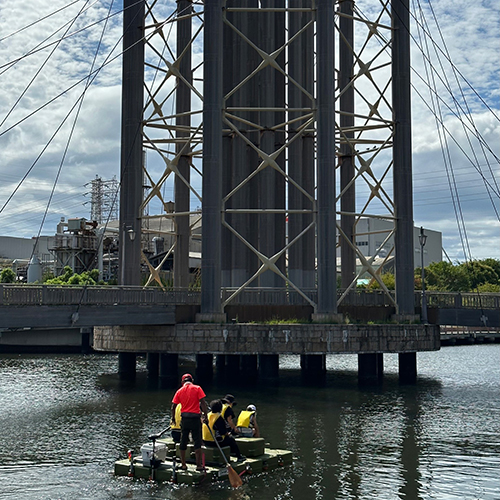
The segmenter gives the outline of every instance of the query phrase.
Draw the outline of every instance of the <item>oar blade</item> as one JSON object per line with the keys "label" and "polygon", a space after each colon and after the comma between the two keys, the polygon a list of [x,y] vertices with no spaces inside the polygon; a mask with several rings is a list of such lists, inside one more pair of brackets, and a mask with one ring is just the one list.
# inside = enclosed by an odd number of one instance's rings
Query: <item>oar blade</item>
{"label": "oar blade", "polygon": [[229,480],[232,487],[234,488],[238,488],[242,486],[243,482],[241,478],[237,472],[229,465],[227,466],[228,476]]}

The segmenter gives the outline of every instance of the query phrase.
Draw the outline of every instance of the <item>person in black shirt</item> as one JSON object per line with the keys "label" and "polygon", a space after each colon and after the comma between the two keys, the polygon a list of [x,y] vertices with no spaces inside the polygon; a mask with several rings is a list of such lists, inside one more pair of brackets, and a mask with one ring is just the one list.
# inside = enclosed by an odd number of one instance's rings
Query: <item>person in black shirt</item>
{"label": "person in black shirt", "polygon": [[234,412],[233,408],[237,403],[234,396],[231,394],[226,394],[226,396],[221,400],[223,404],[221,414],[225,421],[227,429],[229,434],[237,435],[239,432],[236,426],[236,416]]}
{"label": "person in black shirt", "polygon": [[228,434],[228,432],[225,421],[221,414],[223,405],[221,400],[215,400],[210,402],[211,411],[207,414],[207,423],[203,424],[202,436],[204,445],[210,447],[218,446],[213,439],[215,438],[220,447],[230,446],[231,454],[236,456],[238,462],[242,462],[247,459],[242,455],[234,438]]}

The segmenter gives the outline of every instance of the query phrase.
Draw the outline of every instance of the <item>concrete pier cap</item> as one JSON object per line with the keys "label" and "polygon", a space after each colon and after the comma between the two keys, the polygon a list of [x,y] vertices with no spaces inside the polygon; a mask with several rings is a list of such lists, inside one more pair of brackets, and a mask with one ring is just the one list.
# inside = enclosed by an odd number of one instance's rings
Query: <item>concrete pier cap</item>
{"label": "concrete pier cap", "polygon": [[99,351],[118,352],[162,352],[183,354],[204,353],[221,355],[226,354],[323,354],[346,353],[356,354],[371,353],[403,353],[425,351],[435,351],[440,349],[440,334],[438,325],[422,324],[340,324],[311,323],[304,324],[180,323],[173,325],[94,327],[94,349]]}

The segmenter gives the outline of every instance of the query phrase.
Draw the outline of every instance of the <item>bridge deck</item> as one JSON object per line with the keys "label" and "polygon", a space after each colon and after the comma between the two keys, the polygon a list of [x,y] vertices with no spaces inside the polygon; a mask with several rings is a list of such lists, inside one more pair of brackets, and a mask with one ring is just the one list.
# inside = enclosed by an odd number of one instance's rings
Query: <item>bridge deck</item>
{"label": "bridge deck", "polygon": [[[58,328],[72,326],[79,327],[125,325],[157,325],[174,324],[179,321],[192,322],[200,304],[201,295],[199,291],[187,290],[163,290],[157,287],[81,286],[22,285],[0,284],[0,328]],[[430,292],[426,294],[429,320],[432,324],[477,326],[500,326],[500,294],[488,294]],[[273,317],[310,319],[313,309],[309,302],[297,292],[280,289],[255,289],[245,291],[235,296],[226,308],[229,319],[239,317],[240,321],[265,320]],[[358,322],[389,322],[395,311],[392,297],[380,291],[358,290],[347,295],[339,305],[339,312]],[[418,314],[421,306],[421,292],[415,291],[415,307]],[[222,300],[228,299],[235,290],[223,289]],[[309,290],[306,294],[312,301],[316,301],[316,290]]]}

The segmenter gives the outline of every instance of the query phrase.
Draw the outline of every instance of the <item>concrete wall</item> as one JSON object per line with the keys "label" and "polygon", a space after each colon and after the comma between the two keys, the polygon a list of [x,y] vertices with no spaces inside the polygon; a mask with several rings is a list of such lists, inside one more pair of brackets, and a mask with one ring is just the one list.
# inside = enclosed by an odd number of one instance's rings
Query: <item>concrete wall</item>
{"label": "concrete wall", "polygon": [[238,324],[180,324],[168,326],[134,327],[94,327],[94,349],[102,351],[135,352],[156,352],[188,354],[312,354],[335,353],[389,353],[427,351],[440,350],[439,326],[433,325],[397,325],[393,324],[381,325],[286,324],[273,325]]}
{"label": "concrete wall", "polygon": [[0,352],[86,352],[92,342],[92,334],[91,329],[84,332],[79,328],[71,329],[52,329],[48,330],[38,329],[32,329],[11,331],[7,330],[0,331]]}

